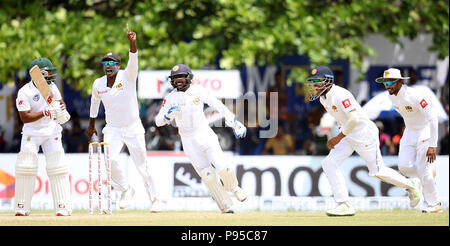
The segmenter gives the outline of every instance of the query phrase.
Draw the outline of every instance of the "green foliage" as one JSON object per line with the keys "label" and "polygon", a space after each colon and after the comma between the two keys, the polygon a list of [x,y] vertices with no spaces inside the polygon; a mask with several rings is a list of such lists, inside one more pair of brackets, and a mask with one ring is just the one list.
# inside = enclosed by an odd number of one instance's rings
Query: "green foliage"
{"label": "green foliage", "polygon": [[298,54],[308,56],[312,66],[329,63],[333,59],[347,59],[353,68],[361,69],[363,57],[376,55],[374,50],[364,45],[363,40],[369,33],[381,33],[395,43],[403,36],[413,39],[420,33],[429,33],[433,35],[433,44],[429,49],[437,52],[440,58],[448,56],[449,36],[449,0],[428,1],[424,0],[382,1],[310,0],[301,1],[293,0],[280,1],[272,0],[220,0],[216,1],[194,0],[112,1],[73,0],[61,1],[10,1],[2,1],[0,12],[0,78],[1,83],[13,81],[14,73],[27,68],[30,62],[36,57],[43,56],[50,58],[71,86],[89,94],[93,80],[103,75],[99,60],[106,52],[113,51],[122,57],[124,67],[128,59],[129,45],[125,30],[126,23],[137,33],[140,69],[168,69],[176,63],[186,63],[194,69],[212,66],[219,57],[219,66],[223,69],[239,68],[244,65],[256,65],[273,64],[284,54]]}

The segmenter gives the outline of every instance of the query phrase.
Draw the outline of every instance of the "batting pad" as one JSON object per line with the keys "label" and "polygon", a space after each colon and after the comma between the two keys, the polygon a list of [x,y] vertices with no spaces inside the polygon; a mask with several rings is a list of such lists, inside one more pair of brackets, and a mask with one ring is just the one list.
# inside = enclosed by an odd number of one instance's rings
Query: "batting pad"
{"label": "batting pad", "polygon": [[209,190],[213,199],[215,200],[219,208],[222,212],[226,212],[233,204],[231,199],[228,195],[221,183],[219,181],[214,169],[211,167],[210,167],[203,169],[201,172],[201,177],[203,181]]}
{"label": "batting pad", "polygon": [[390,184],[400,187],[408,189],[413,189],[412,183],[404,176],[399,173],[393,169],[384,166],[380,168],[380,169],[374,176],[383,181]]}
{"label": "batting pad", "polygon": [[56,210],[62,209],[66,209],[71,212],[70,191],[69,174],[67,165],[65,160],[65,156],[63,151],[56,151],[46,156],[46,168],[47,174],[49,178],[53,198],[54,202],[54,206]]}
{"label": "batting pad", "polygon": [[238,184],[237,178],[233,169],[229,167],[226,167],[218,172],[222,181],[224,185],[225,190],[229,192],[232,192],[235,187],[239,185]]}
{"label": "batting pad", "polygon": [[35,182],[38,169],[38,161],[36,153],[30,152],[19,152],[17,157],[15,175],[16,175],[15,188],[15,212],[20,209],[29,212],[31,208],[31,202],[33,194],[34,194]]}

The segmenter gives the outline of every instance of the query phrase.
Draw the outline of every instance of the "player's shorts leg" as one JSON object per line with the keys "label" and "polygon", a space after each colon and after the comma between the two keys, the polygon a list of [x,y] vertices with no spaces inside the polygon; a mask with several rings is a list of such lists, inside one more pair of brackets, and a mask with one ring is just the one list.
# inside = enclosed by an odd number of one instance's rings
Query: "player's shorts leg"
{"label": "player's shorts leg", "polygon": [[322,162],[322,166],[323,170],[327,177],[331,187],[334,197],[335,201],[339,203],[344,202],[349,200],[348,190],[346,186],[345,179],[340,167],[343,161],[349,157],[354,151],[349,142],[344,138],[334,147],[327,156]]}
{"label": "player's shorts leg", "polygon": [[417,178],[418,176],[417,168],[415,164],[416,162],[416,146],[407,145],[402,141],[400,141],[399,151],[398,158],[398,168],[401,173],[406,176],[412,178]]}
{"label": "player's shorts leg", "polygon": [[151,173],[150,167],[147,161],[147,151],[145,145],[145,138],[144,134],[140,134],[133,136],[124,136],[124,142],[128,149],[130,153],[132,159],[139,173],[143,179],[144,184],[151,201],[158,197],[157,196],[154,180]]}
{"label": "player's shorts leg", "polygon": [[109,143],[110,149],[111,178],[112,181],[111,184],[115,189],[122,192],[128,190],[129,186],[128,180],[125,171],[124,172],[123,167],[119,161],[120,153],[123,147],[124,143],[122,139],[121,132],[119,128],[105,127],[103,130],[104,137],[103,141]]}
{"label": "player's shorts leg", "polygon": [[422,184],[422,189],[425,200],[429,206],[433,206],[439,203],[437,189],[433,173],[433,166],[428,163],[426,154],[428,150],[429,143],[428,140],[418,144],[417,148],[417,152],[415,165],[417,170],[417,172]]}

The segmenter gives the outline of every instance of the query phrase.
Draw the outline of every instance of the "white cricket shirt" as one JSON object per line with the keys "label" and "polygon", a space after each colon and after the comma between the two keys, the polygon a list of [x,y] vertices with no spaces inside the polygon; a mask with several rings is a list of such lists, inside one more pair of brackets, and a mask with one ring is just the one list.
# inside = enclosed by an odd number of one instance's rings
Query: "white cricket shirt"
{"label": "white cricket shirt", "polygon": [[205,103],[219,112],[221,116],[225,117],[225,121],[234,121],[235,116],[227,107],[206,89],[198,85],[192,85],[184,92],[180,92],[175,89],[164,98],[161,109],[155,119],[156,126],[161,126],[168,123],[164,118],[170,108],[177,105],[181,108],[180,113],[174,117],[176,125],[179,129],[179,133],[183,137],[191,136],[198,131],[203,131],[210,127],[204,113],[204,105]]}
{"label": "white cricket shirt", "polygon": [[140,122],[136,88],[136,83],[138,68],[138,52],[134,53],[129,52],[129,59],[126,69],[118,71],[115,82],[111,88],[107,86],[107,79],[106,75],[99,78],[94,81],[92,89],[90,116],[92,118],[97,118],[100,102],[103,103],[105,110],[105,120],[108,126],[121,128],[129,126],[135,123],[139,120]]}
{"label": "white cricket shirt", "polygon": [[403,117],[405,125],[405,130],[402,137],[408,144],[416,145],[417,141],[422,141],[430,138],[432,134],[436,134],[430,132],[430,121],[435,118],[437,119],[437,115],[429,98],[427,98],[424,92],[416,88],[408,87],[407,85],[403,84],[397,95],[388,95],[396,111]]}
{"label": "white cricket shirt", "polygon": [[[18,92],[16,102],[16,106],[19,111],[29,111],[33,113],[42,112],[48,105],[34,84],[34,82],[30,81],[21,88]],[[47,117],[43,117],[38,120],[33,122],[25,123],[22,130],[22,134],[28,136],[49,136],[61,133],[62,127],[58,124],[56,120],[51,119]],[[61,100],[61,95],[59,90],[56,85],[52,82],[50,85],[50,89],[54,100]]]}
{"label": "white cricket shirt", "polygon": [[348,119],[348,113],[353,110],[356,110],[359,122],[355,127],[350,134],[346,135],[346,137],[349,141],[354,143],[361,144],[367,142],[367,138],[368,134],[373,136],[373,132],[376,127],[374,123],[370,120],[352,94],[347,90],[337,85],[333,84],[331,88],[327,93],[325,99],[325,95],[320,97],[320,102],[328,113],[335,118],[339,128],[343,127],[347,123]]}

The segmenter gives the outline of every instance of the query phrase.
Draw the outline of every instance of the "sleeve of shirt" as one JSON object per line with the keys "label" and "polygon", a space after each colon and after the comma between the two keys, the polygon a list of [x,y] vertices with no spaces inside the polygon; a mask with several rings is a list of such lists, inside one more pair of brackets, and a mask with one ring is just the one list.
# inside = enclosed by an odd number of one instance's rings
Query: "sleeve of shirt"
{"label": "sleeve of shirt", "polygon": [[57,84],[52,83],[51,89],[52,91],[54,101],[55,100],[62,100],[62,96],[57,86],[55,85]]}
{"label": "sleeve of shirt", "polygon": [[91,102],[90,109],[90,118],[97,118],[99,110],[101,99],[95,86],[95,81],[94,84],[92,88]]}
{"label": "sleeve of shirt", "polygon": [[27,111],[31,109],[30,103],[29,102],[25,95],[20,90],[19,92],[16,99],[16,106],[19,112],[20,111]]}
{"label": "sleeve of shirt", "polygon": [[204,103],[208,104],[211,107],[218,111],[220,115],[224,117],[226,122],[229,127],[232,122],[234,122],[235,116],[225,105],[207,90],[205,89],[202,93],[202,98]]}
{"label": "sleeve of shirt", "polygon": [[165,125],[169,123],[169,121],[165,119],[164,115],[165,116],[170,108],[170,104],[171,105],[169,97],[167,96],[168,97],[164,98],[160,110],[155,118],[155,123],[157,127],[160,127]]}
{"label": "sleeve of shirt", "polygon": [[131,82],[136,82],[138,71],[138,51],[136,51],[136,53],[129,52],[129,58],[127,66],[125,69],[125,73],[126,73],[128,77]]}
{"label": "sleeve of shirt", "polygon": [[342,94],[337,96],[336,98],[336,102],[335,102],[342,111],[348,113],[353,110],[356,109],[357,102],[353,95],[350,92],[346,91]]}
{"label": "sleeve of shirt", "polygon": [[437,147],[438,135],[438,119],[437,114],[432,104],[430,104],[431,100],[422,96],[418,96],[420,97],[417,97],[419,105],[418,108],[424,112],[426,118],[430,125],[430,147]]}

